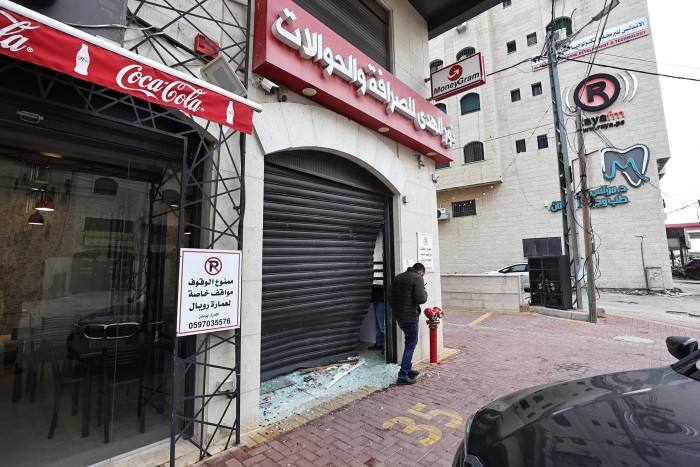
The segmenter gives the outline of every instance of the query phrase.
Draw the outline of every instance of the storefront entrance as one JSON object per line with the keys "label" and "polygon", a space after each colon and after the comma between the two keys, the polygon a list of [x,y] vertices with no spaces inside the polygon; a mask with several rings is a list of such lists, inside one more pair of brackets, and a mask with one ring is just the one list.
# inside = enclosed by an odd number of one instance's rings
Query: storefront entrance
{"label": "storefront entrance", "polygon": [[[4,69],[3,82],[18,83],[18,89],[3,89],[0,107],[0,227],[0,391],[0,447],[5,465],[90,465],[145,446],[169,440],[171,432],[173,352],[179,245],[188,246],[190,236],[179,216],[184,212],[189,226],[196,215],[189,209],[180,209],[181,197],[181,166],[188,140],[171,133],[154,131],[77,111],[75,101],[88,95],[76,82],[62,82],[60,75],[31,76],[29,65]],[[56,94],[39,97],[39,92],[23,95],[29,88],[28,77],[39,87],[53,86]],[[129,107],[112,102],[114,117],[122,116]],[[185,127],[173,120],[171,128]]]}
{"label": "storefront entrance", "polygon": [[[374,264],[375,243],[381,231],[390,239],[390,195],[385,187],[370,174],[356,165],[333,155],[316,151],[296,151],[266,156],[265,175],[263,245],[261,377],[263,381],[299,368],[321,365],[356,355],[360,341],[360,328],[371,301],[373,279],[382,279],[382,271],[390,262]],[[393,358],[393,344],[389,344],[389,358]],[[384,252],[390,252],[390,242],[385,242]],[[388,342],[392,343],[392,335],[387,335]]]}
{"label": "storefront entrance", "polygon": [[139,158],[124,155],[125,167],[108,167],[61,152],[50,155],[0,143],[0,192],[2,197],[0,237],[4,239],[0,248],[0,310],[2,317],[2,371],[0,377],[0,402],[3,457],[10,465],[69,463],[75,465],[92,463],[169,437],[169,401],[172,354],[172,325],[177,272],[177,220],[165,198],[153,196],[167,170],[167,163],[152,160],[145,164]]}

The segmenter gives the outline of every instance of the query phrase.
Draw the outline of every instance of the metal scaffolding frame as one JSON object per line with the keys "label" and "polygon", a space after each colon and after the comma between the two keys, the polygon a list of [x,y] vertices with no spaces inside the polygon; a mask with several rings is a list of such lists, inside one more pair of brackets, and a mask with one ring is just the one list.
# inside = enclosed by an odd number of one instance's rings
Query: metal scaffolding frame
{"label": "metal scaffolding frame", "polygon": [[[210,455],[210,447],[222,432],[228,432],[224,449],[229,448],[233,437],[235,445],[240,443],[240,328],[231,333],[210,333],[201,335],[195,348],[192,338],[175,338],[170,465],[175,466],[175,445],[181,439],[186,439],[198,447],[200,460]],[[202,134],[217,133],[216,141],[212,143],[200,137],[197,147],[191,150],[192,157],[185,158],[182,171],[180,197],[180,236],[185,228],[192,229],[192,238],[201,248],[210,249],[225,238],[231,239],[242,249],[242,226],[245,201],[244,178],[245,136],[207,122]],[[179,41],[175,36],[178,25],[183,24],[205,35],[207,30],[221,31],[223,45],[212,53],[223,54],[234,70],[244,70],[246,83],[249,44],[250,4],[237,3],[238,8],[246,7],[246,25],[240,24],[229,2],[218,1],[220,16],[214,17],[207,6],[214,4],[213,0],[197,0],[192,4],[176,4],[168,0],[139,0],[130,2],[126,26],[141,31],[142,37],[128,48],[137,54],[143,49],[156,54],[163,64],[197,76],[189,66],[207,59]],[[232,367],[212,364],[209,359],[209,352],[223,345],[233,346],[235,356]],[[206,409],[210,403],[220,397],[228,398],[224,409],[216,422],[206,421]],[[207,379],[209,370],[221,370],[224,375],[213,391],[207,390]],[[170,19],[162,24],[150,24],[143,13],[148,11],[165,14],[156,16]],[[193,223],[183,222],[183,210],[190,210],[203,222]],[[233,404],[236,415],[232,424],[226,425],[224,421]],[[203,369],[200,385],[192,384],[197,369]],[[235,388],[222,390],[223,383],[235,377]],[[233,207],[223,212],[221,208]]]}

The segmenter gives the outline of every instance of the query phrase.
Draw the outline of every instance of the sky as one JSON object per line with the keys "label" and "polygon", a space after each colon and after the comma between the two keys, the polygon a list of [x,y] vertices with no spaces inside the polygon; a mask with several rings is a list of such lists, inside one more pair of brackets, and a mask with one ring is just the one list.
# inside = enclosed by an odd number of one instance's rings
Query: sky
{"label": "sky", "polygon": [[[696,48],[697,32],[693,22],[700,17],[700,0],[647,0],[649,11],[649,19],[655,48],[658,73],[697,79],[693,81],[661,77],[660,81],[666,122],[671,151],[671,159],[666,165],[666,174],[659,183],[666,203],[667,224],[676,223],[700,222],[700,208],[697,203],[700,198],[700,151],[698,140],[700,132],[700,119],[698,115],[700,108],[700,54]],[[698,249],[700,241],[694,240],[693,245],[694,249]]]}

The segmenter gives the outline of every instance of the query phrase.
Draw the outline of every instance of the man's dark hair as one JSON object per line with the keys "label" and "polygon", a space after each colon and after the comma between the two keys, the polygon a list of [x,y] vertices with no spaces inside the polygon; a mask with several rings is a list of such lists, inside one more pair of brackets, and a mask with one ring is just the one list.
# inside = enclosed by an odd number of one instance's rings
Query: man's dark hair
{"label": "man's dark hair", "polygon": [[421,263],[416,263],[411,267],[415,270],[419,272],[421,271],[425,272],[425,268],[423,264]]}

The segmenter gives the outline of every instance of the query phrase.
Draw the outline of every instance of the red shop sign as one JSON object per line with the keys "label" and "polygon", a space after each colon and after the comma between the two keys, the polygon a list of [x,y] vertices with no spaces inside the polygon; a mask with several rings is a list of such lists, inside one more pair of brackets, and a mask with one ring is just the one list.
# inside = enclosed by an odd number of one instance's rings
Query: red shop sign
{"label": "red shop sign", "polygon": [[420,153],[432,157],[436,163],[450,163],[455,139],[450,118],[421,95],[371,59],[312,15],[290,0],[256,0],[253,71],[300,94],[304,93],[308,98]]}
{"label": "red shop sign", "polygon": [[0,54],[44,67],[164,106],[174,108],[184,112],[234,129],[248,134],[252,134],[252,115],[254,110],[261,111],[260,105],[203,81],[126,50],[40,14],[5,0],[0,0]]}

